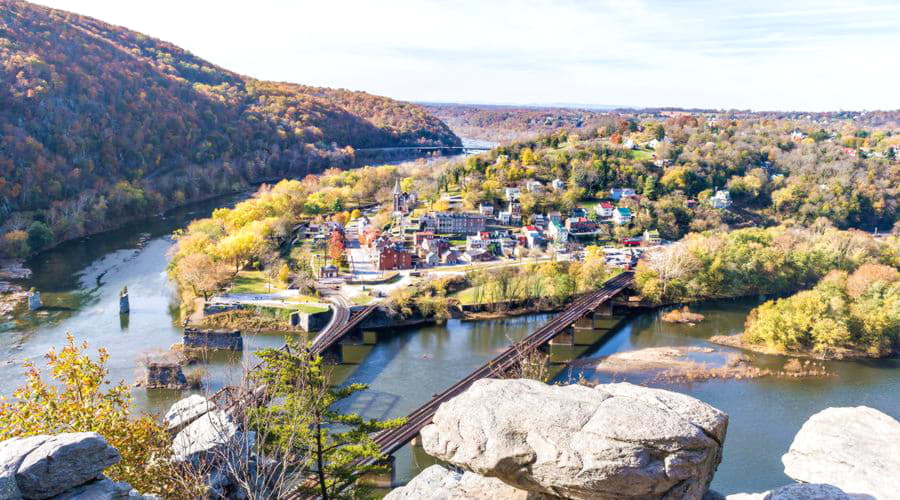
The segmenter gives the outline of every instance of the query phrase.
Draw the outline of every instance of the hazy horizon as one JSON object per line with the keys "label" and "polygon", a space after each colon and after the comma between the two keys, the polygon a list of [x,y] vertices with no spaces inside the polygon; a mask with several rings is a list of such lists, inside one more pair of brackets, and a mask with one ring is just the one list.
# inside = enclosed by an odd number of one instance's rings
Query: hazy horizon
{"label": "hazy horizon", "polygon": [[453,4],[435,0],[393,2],[390,7],[366,2],[294,3],[281,0],[260,0],[251,9],[241,2],[178,2],[167,0],[146,4],[89,0],[40,0],[41,4],[97,18],[177,45],[224,68],[256,78],[353,89],[415,102],[543,106],[662,107],[804,111],[900,109],[900,97],[893,87],[900,78],[900,68],[889,47],[900,47],[900,6],[883,1],[859,2],[794,2],[787,11],[781,2],[730,3],[698,1],[671,3],[654,0],[627,2],[601,1],[457,2]]}

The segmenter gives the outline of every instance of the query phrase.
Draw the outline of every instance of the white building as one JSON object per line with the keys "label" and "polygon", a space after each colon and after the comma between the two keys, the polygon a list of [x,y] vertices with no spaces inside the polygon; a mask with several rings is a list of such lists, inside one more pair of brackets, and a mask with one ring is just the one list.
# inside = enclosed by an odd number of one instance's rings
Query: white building
{"label": "white building", "polygon": [[730,192],[727,190],[717,190],[714,196],[710,200],[712,207],[718,209],[726,209],[730,207],[732,203],[730,196]]}
{"label": "white building", "polygon": [[624,225],[630,223],[633,217],[630,209],[626,207],[617,207],[613,213],[613,222],[618,225]]}
{"label": "white building", "polygon": [[632,188],[613,188],[610,195],[612,199],[618,201],[624,198],[636,196],[636,191]]}
{"label": "white building", "polygon": [[508,201],[513,201],[518,200],[521,194],[520,188],[516,187],[507,187],[504,189],[505,197]]}
{"label": "white building", "polygon": [[551,184],[553,189],[558,191],[566,189],[565,188],[565,182],[558,178],[557,178],[553,180]]}
{"label": "white building", "polygon": [[539,192],[543,189],[543,185],[540,181],[534,180],[530,180],[525,183],[526,189],[530,192]]}
{"label": "white building", "polygon": [[491,204],[486,202],[482,202],[479,206],[479,211],[483,216],[488,217],[492,217],[494,213],[494,206]]}
{"label": "white building", "polygon": [[559,243],[565,243],[568,239],[569,233],[561,223],[554,221],[549,224],[547,230],[547,234],[554,242]]}
{"label": "white building", "polygon": [[605,201],[598,204],[593,208],[597,216],[604,219],[612,218],[616,206],[609,202]]}

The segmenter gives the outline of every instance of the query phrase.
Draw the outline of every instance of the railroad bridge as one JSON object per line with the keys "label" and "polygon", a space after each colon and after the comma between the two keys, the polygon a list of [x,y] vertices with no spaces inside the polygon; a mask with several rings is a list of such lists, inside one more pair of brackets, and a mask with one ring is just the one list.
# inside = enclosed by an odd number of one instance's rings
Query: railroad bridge
{"label": "railroad bridge", "polygon": [[[405,426],[380,432],[372,438],[390,458],[391,466],[387,475],[365,479],[376,486],[390,487],[393,482],[393,453],[417,438],[422,428],[429,424],[440,405],[465,391],[472,383],[483,378],[498,377],[510,372],[535,351],[547,352],[551,363],[561,363],[578,357],[609,334],[623,316],[614,316],[614,300],[633,285],[633,272],[626,271],[606,281],[600,289],[582,296],[525,338],[504,350],[494,358],[408,415]],[[341,362],[347,357],[346,346],[357,344],[375,344],[375,336],[362,329],[363,322],[378,308],[373,305],[354,312],[336,310],[332,322],[312,342],[311,349],[314,354],[327,355],[340,348]],[[218,407],[226,411],[238,411],[248,405],[265,403],[265,388],[256,388],[249,392],[240,393],[234,389],[223,389],[211,397]],[[259,364],[250,371],[258,369]]]}

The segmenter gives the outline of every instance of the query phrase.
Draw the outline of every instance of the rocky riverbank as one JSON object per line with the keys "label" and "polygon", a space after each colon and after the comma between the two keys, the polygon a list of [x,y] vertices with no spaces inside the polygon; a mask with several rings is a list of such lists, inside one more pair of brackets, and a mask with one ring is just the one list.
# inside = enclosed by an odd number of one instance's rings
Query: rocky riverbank
{"label": "rocky riverbank", "polygon": [[577,360],[572,362],[573,366],[591,363],[595,372],[616,380],[619,376],[634,381],[638,379],[642,382],[685,382],[715,379],[750,379],[764,377],[777,377],[796,378],[829,376],[827,370],[819,363],[809,361],[803,362],[796,359],[789,359],[781,369],[762,368],[755,366],[750,358],[743,354],[705,347],[654,347],[616,353],[597,360]]}
{"label": "rocky riverbank", "polygon": [[717,335],[707,339],[712,343],[733,347],[763,354],[782,355],[822,360],[841,360],[864,359],[874,359],[897,356],[897,352],[892,352],[885,356],[879,355],[874,355],[866,351],[843,348],[832,348],[827,352],[796,351],[792,350],[784,350],[774,349],[764,344],[755,344],[745,341],[742,334],[735,334],[733,335]]}

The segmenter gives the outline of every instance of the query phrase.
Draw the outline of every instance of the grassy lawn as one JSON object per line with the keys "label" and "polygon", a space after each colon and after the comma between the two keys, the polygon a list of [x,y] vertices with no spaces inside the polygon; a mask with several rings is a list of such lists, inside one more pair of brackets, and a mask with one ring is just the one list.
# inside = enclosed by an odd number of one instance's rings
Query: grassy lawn
{"label": "grassy lawn", "polygon": [[641,161],[648,160],[653,160],[653,152],[644,150],[631,150],[630,153],[631,158],[637,160]]}
{"label": "grassy lawn", "polygon": [[362,293],[351,298],[353,304],[359,305],[363,305],[367,304],[372,300],[372,296],[367,293]]}
{"label": "grassy lawn", "polygon": [[459,300],[461,304],[466,305],[475,304],[476,288],[478,287],[470,287],[462,290],[452,295]]}
{"label": "grassy lawn", "polygon": [[307,295],[300,295],[295,297],[289,297],[285,300],[289,302],[322,302],[321,298]]}
{"label": "grassy lawn", "polygon": [[272,281],[271,289],[268,285],[268,279],[262,271],[242,271],[232,280],[232,284],[227,293],[232,294],[266,294],[284,289],[276,280]]}
{"label": "grassy lawn", "polygon": [[328,307],[320,306],[315,306],[304,304],[299,304],[295,309],[299,311],[304,313],[311,314],[320,313],[328,311],[329,309]]}

